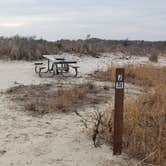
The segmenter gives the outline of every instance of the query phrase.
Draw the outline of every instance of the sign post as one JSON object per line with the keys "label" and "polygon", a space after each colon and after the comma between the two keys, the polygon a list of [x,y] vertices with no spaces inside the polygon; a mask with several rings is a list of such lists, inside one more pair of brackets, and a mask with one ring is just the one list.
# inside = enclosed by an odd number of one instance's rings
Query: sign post
{"label": "sign post", "polygon": [[115,101],[114,118],[114,130],[113,147],[113,155],[121,155],[122,151],[122,143],[123,127],[123,108],[124,92],[124,68],[117,68],[116,70],[116,74],[115,91]]}

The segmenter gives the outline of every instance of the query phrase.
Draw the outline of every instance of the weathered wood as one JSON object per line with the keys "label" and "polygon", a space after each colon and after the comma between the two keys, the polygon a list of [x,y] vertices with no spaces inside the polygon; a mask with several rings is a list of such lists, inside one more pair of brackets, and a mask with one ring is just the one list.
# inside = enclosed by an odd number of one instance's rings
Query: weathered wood
{"label": "weathered wood", "polygon": [[78,62],[76,61],[68,61],[64,60],[66,61],[59,61],[53,63],[55,64],[76,64]]}
{"label": "weathered wood", "polygon": [[33,64],[37,65],[42,65],[44,63],[40,62],[37,62]]}
{"label": "weathered wood", "polygon": [[78,73],[78,68],[81,68],[78,66],[68,65],[71,67],[75,70],[75,77],[77,77]]}
{"label": "weathered wood", "polygon": [[43,76],[41,74],[43,69],[46,69],[46,67],[39,67],[39,77]]}
{"label": "weathered wood", "polygon": [[116,74],[115,91],[115,102],[114,119],[114,133],[113,154],[116,155],[120,155],[122,152],[122,142],[123,126],[123,108],[124,92],[124,68],[120,68],[116,69]]}
{"label": "weathered wood", "polygon": [[44,64],[41,62],[37,62],[33,64],[35,64],[35,73],[39,73],[39,70],[37,70],[41,64],[42,65]]}
{"label": "weathered wood", "polygon": [[[70,69],[69,65],[71,64],[75,64],[78,62],[71,59],[66,60],[62,55],[62,57],[58,55],[43,55],[43,57],[47,58],[48,62],[47,71],[43,72],[45,73],[49,73],[47,72],[51,73],[52,71],[53,75],[58,74],[64,75],[62,74],[65,72],[69,72],[69,67]],[[38,75],[41,76],[42,70],[45,68],[39,67],[38,66],[38,65],[42,65],[44,63],[36,63],[35,72],[40,74]],[[78,68],[80,67],[73,66],[72,68],[74,69],[76,74],[74,75],[77,76],[78,74]],[[39,71],[37,70],[38,68],[39,70]]]}

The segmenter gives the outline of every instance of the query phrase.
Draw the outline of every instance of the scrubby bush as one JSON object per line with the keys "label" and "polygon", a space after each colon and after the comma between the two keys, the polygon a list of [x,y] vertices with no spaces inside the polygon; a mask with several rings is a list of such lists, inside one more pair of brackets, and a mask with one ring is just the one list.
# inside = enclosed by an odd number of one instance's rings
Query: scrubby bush
{"label": "scrubby bush", "polygon": [[149,60],[152,62],[158,62],[158,60],[159,52],[153,49],[152,49],[149,56]]}
{"label": "scrubby bush", "polygon": [[42,55],[45,54],[57,53],[59,49],[56,45],[55,43],[44,41],[46,40],[39,39],[35,39],[35,37],[25,37],[16,36],[9,38],[5,38],[1,37],[0,40],[0,53],[1,57],[0,58],[14,60],[29,60],[29,61],[33,60],[37,60],[42,59]]}

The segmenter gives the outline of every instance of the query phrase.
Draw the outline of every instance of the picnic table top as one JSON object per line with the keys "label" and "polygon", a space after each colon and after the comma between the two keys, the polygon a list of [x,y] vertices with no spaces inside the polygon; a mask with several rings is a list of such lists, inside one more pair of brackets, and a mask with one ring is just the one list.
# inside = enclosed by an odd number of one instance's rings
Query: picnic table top
{"label": "picnic table top", "polygon": [[65,56],[61,55],[43,55],[43,57],[53,62],[58,63],[77,63],[77,61]]}

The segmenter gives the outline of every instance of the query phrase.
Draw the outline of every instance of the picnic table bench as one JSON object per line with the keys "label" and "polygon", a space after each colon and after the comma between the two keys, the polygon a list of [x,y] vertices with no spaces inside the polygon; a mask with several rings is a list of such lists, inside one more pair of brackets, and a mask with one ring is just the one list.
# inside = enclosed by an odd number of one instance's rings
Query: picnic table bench
{"label": "picnic table bench", "polygon": [[75,70],[75,74],[76,78],[78,74],[78,68],[81,68],[78,66],[68,65]]}
{"label": "picnic table bench", "polygon": [[[40,78],[42,75],[42,73],[52,73],[52,76],[56,75],[55,74],[59,75],[63,75],[65,73],[69,73],[70,68],[73,68],[75,72],[75,75],[73,76],[77,77],[78,73],[78,70],[79,66],[72,65],[77,63],[77,61],[70,59],[66,59],[66,58],[55,55],[44,55],[42,56],[48,60],[47,66],[43,66],[43,63],[39,62],[35,63],[35,72],[39,74]],[[47,69],[44,71],[42,70]]]}

